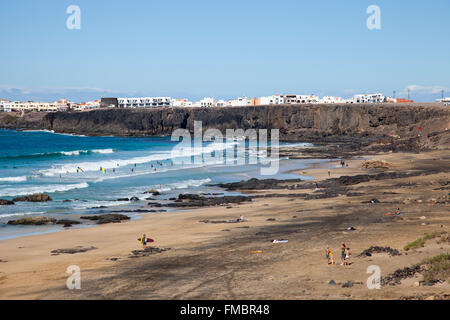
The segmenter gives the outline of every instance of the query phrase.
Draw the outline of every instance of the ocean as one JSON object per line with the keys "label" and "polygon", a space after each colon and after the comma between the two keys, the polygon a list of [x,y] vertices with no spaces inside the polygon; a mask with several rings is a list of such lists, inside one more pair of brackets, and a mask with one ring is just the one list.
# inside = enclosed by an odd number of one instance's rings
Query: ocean
{"label": "ocean", "polygon": [[[114,211],[144,208],[150,195],[142,193],[153,188],[161,192],[156,198],[161,203],[182,193],[228,193],[212,184],[245,180],[253,177],[260,178],[298,178],[298,175],[290,174],[290,170],[305,167],[306,160],[280,159],[280,169],[277,175],[261,176],[261,166],[269,165],[255,147],[249,147],[244,140],[221,142],[203,142],[201,148],[187,149],[175,155],[171,152],[178,143],[169,137],[92,137],[53,133],[49,131],[26,131],[0,130],[0,199],[12,199],[18,196],[40,193],[48,193],[54,201],[38,203],[18,202],[14,205],[0,205],[0,240],[22,236],[64,230],[62,226],[12,226],[7,224],[8,220],[29,216],[46,216],[58,218],[68,218]],[[240,164],[218,161],[216,155],[221,153],[226,160],[226,150],[235,149],[244,144],[247,148],[245,153],[236,153],[235,157],[242,160]],[[117,201],[118,198],[138,197],[141,201]],[[259,161],[255,164],[248,164],[249,157],[256,154]],[[280,146],[287,145],[301,147],[310,145],[305,143],[289,144],[280,143]],[[138,220],[139,214],[127,214]],[[74,226],[73,228],[82,228],[90,225]]]}

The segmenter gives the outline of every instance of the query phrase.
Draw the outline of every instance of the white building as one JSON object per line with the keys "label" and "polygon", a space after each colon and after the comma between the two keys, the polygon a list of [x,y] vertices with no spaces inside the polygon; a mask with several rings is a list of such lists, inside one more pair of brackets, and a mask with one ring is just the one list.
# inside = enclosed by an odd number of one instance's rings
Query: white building
{"label": "white building", "polygon": [[6,99],[0,99],[0,112],[11,112],[11,110],[10,101]]}
{"label": "white building", "polygon": [[201,100],[200,99],[199,106],[202,107],[214,107],[216,104],[216,100],[214,98],[206,97]]}
{"label": "white building", "polygon": [[282,104],[284,103],[284,99],[282,96],[278,95],[274,95],[270,96],[266,96],[255,98],[253,99],[252,104],[255,105],[275,105]]}
{"label": "white building", "polygon": [[353,99],[354,103],[381,103],[386,101],[386,99],[384,95],[380,93],[377,93],[373,94],[360,94],[354,95]]}
{"label": "white building", "polygon": [[94,101],[85,102],[77,104],[74,104],[72,107],[73,110],[77,111],[92,110],[90,109],[100,108],[100,100],[92,100]]}
{"label": "white building", "polygon": [[246,97],[240,98],[242,97],[238,97],[238,98],[231,100],[228,101],[228,104],[231,106],[248,106],[252,105],[252,100]]}
{"label": "white building", "polygon": [[219,107],[225,107],[229,105],[230,104],[226,101],[221,99],[216,101],[216,106]]}
{"label": "white building", "polygon": [[188,101],[188,99],[173,99],[171,100],[172,104],[172,107],[188,107],[192,105],[192,102]]}
{"label": "white building", "polygon": [[442,99],[436,99],[436,102],[438,102],[443,104],[447,106],[448,105],[450,105],[450,97],[446,97]]}
{"label": "white building", "polygon": [[285,105],[286,104],[295,104],[314,103],[319,103],[319,97],[314,95],[303,95],[290,94],[286,95],[283,95]]}
{"label": "white building", "polygon": [[325,96],[319,99],[319,101],[320,103],[327,104],[346,103],[349,101],[340,97],[329,96]]}
{"label": "white building", "polygon": [[11,102],[3,101],[0,107],[0,111],[2,110],[5,112],[10,112],[14,111],[19,112],[29,112],[33,111],[38,112],[50,112],[63,111],[67,110],[67,105],[62,105],[57,102],[48,103],[50,102],[36,102],[30,101],[26,102],[16,101]]}
{"label": "white building", "polygon": [[118,104],[120,108],[139,108],[160,107],[168,107],[172,106],[172,99],[169,97],[144,97],[140,98],[118,98]]}

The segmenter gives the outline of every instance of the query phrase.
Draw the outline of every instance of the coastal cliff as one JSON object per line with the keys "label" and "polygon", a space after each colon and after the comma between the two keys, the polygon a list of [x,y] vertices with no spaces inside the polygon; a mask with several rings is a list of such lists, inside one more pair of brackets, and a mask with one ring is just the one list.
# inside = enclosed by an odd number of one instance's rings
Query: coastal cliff
{"label": "coastal cliff", "polygon": [[401,141],[414,144],[416,148],[426,148],[449,144],[450,108],[442,105],[413,103],[414,104],[334,104],[290,105],[213,108],[171,108],[139,109],[101,109],[84,112],[63,112],[26,114],[23,118],[9,114],[0,114],[0,127],[14,129],[45,129],[57,132],[90,135],[143,136],[171,135],[176,128],[185,128],[193,132],[194,121],[202,121],[203,129],[216,128],[223,132],[227,129],[280,129],[280,139],[287,141],[331,142],[335,141],[368,142],[382,141],[389,143]]}

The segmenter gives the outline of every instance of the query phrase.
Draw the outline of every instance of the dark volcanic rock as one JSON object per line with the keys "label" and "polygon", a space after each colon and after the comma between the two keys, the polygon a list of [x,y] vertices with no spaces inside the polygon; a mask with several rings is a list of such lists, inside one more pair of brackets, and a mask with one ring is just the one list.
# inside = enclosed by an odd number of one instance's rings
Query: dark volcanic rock
{"label": "dark volcanic rock", "polygon": [[228,190],[252,190],[275,189],[284,189],[289,188],[286,186],[280,186],[280,184],[285,183],[289,183],[302,182],[302,179],[289,179],[285,180],[269,179],[264,179],[260,180],[260,179],[253,178],[246,181],[242,181],[233,183],[229,183],[219,184],[217,186],[224,188]]}
{"label": "dark volcanic rock", "polygon": [[150,189],[152,190],[145,191],[144,194],[151,194],[155,196],[157,196],[161,194],[160,192],[155,189]]}
{"label": "dark volcanic rock", "polygon": [[120,210],[114,211],[115,213],[119,212],[124,213],[131,213],[129,212],[136,213],[148,213],[163,212],[167,212],[167,210],[161,209],[157,210],[153,209],[147,210],[149,209],[137,209],[133,210]]}
{"label": "dark volcanic rock", "polygon": [[152,247],[148,247],[142,250],[133,250],[131,253],[133,254],[128,257],[130,258],[135,258],[147,256],[154,254],[160,253],[170,250],[170,248],[162,248]]}
{"label": "dark volcanic rock", "polygon": [[417,273],[422,271],[422,269],[420,265],[414,265],[414,266],[396,270],[395,272],[381,279],[381,284],[384,285],[393,285],[400,284],[402,279],[405,279],[413,276]]}
{"label": "dark volcanic rock", "polygon": [[169,203],[168,206],[171,207],[195,207],[214,206],[235,203],[249,202],[252,201],[251,197],[241,196],[234,196],[212,197],[205,197],[200,195],[194,194],[180,194],[179,197],[180,202]]}
{"label": "dark volcanic rock", "polygon": [[120,198],[115,201],[122,201],[123,202],[130,201],[130,199],[128,198]]}
{"label": "dark volcanic rock", "polygon": [[61,219],[62,220],[58,220],[54,223],[61,225],[63,225],[65,227],[70,227],[74,224],[81,224],[81,222],[75,220]]}
{"label": "dark volcanic rock", "polygon": [[130,198],[130,201],[139,201],[140,199],[139,198],[134,196],[135,197]]}
{"label": "dark volcanic rock", "polygon": [[[0,114],[0,128],[47,129],[62,133],[71,133],[91,135],[142,136],[171,135],[174,130],[181,128],[193,132],[195,121],[202,121],[204,130],[211,128],[218,129],[225,135],[227,129],[259,129],[278,128],[280,132],[280,139],[284,141],[299,141],[321,143],[338,142],[340,147],[346,143],[351,143],[353,150],[362,150],[362,147],[373,152],[382,151],[390,151],[397,152],[402,150],[413,151],[425,150],[448,142],[450,132],[446,129],[450,120],[450,111],[448,107],[436,104],[420,103],[394,104],[304,104],[253,106],[226,108],[219,107],[209,108],[159,108],[141,109],[118,108],[98,109],[87,112],[34,112],[23,115]],[[416,129],[419,125],[423,127],[422,134],[418,138]],[[342,156],[342,147],[337,150],[338,157]],[[304,149],[301,153],[305,154],[308,150]],[[314,153],[310,158],[317,158]]]}
{"label": "dark volcanic rock", "polygon": [[57,220],[53,218],[43,217],[26,217],[28,218],[23,218],[15,220],[12,220],[8,221],[8,224],[13,225],[39,225],[54,224]]}
{"label": "dark volcanic rock", "polygon": [[52,255],[67,254],[73,254],[85,252],[97,249],[96,247],[90,246],[92,247],[87,247],[77,246],[77,247],[65,249],[59,249],[53,250],[51,251]]}
{"label": "dark volcanic rock", "polygon": [[33,195],[29,195],[25,196],[17,197],[13,199],[13,202],[44,202],[53,200],[51,198],[51,197],[46,194],[35,194]]}
{"label": "dark volcanic rock", "polygon": [[358,255],[358,257],[371,256],[373,252],[374,253],[387,253],[392,256],[397,256],[401,255],[399,251],[390,247],[371,246],[371,247],[365,250]]}
{"label": "dark volcanic rock", "polygon": [[1,199],[0,200],[0,205],[14,205],[14,202],[9,200]]}
{"label": "dark volcanic rock", "polygon": [[342,288],[348,288],[353,287],[354,284],[353,281],[348,281],[342,285]]}
{"label": "dark volcanic rock", "polygon": [[83,216],[79,218],[84,219],[96,221],[97,221],[97,224],[116,223],[119,223],[124,220],[128,220],[131,218],[127,216],[120,214],[103,214],[105,215],[87,216]]}

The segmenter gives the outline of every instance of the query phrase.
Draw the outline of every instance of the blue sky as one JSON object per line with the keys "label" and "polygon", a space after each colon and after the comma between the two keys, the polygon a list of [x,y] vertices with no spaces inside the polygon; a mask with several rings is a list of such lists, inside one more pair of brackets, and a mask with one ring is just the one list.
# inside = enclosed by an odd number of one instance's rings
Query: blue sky
{"label": "blue sky", "polygon": [[[395,89],[398,96],[406,96],[406,88],[410,85],[412,98],[418,101],[433,100],[440,97],[441,88],[450,96],[450,0],[419,1],[407,0],[286,1],[282,0],[175,1],[131,0],[127,1],[85,0],[0,0],[0,98],[28,100],[51,100],[66,97],[79,101],[106,96],[167,96],[197,99],[206,96],[225,98],[289,93],[348,96],[358,93],[381,92],[390,96]],[[70,30],[66,27],[67,7],[74,4],[81,8],[81,30]],[[369,30],[366,26],[367,15],[366,10],[369,5],[378,5],[381,10],[381,30]]]}

